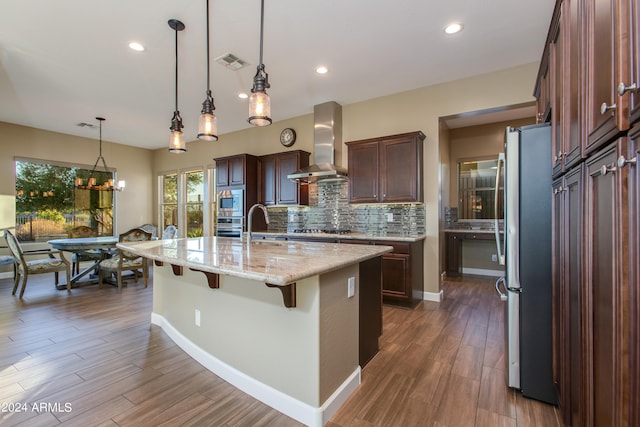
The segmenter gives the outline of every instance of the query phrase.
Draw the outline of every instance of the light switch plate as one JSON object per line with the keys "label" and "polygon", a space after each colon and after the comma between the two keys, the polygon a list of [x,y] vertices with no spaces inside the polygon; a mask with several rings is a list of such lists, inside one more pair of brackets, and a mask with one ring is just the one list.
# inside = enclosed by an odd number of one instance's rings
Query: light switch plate
{"label": "light switch plate", "polygon": [[196,326],[200,326],[201,320],[201,313],[199,309],[195,309],[195,324]]}
{"label": "light switch plate", "polygon": [[348,280],[348,298],[350,298],[354,297],[355,293],[355,277],[349,277]]}
{"label": "light switch plate", "polygon": [[387,213],[387,222],[392,222],[394,221],[393,214],[394,213]]}

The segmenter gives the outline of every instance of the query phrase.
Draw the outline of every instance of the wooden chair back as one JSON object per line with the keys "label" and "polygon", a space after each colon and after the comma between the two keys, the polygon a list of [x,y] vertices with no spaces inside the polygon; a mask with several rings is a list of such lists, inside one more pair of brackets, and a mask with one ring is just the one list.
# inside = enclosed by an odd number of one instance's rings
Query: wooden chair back
{"label": "wooden chair back", "polygon": [[[134,228],[124,233],[119,235],[119,242],[129,242],[146,241],[151,240],[152,234],[145,231],[139,228]],[[133,259],[140,258],[140,256],[121,249],[119,249],[120,255],[125,259]]]}

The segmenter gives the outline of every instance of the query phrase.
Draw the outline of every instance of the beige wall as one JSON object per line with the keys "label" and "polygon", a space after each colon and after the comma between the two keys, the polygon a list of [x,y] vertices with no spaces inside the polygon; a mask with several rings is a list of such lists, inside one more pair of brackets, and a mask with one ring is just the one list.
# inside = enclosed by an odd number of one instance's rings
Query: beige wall
{"label": "beige wall", "polygon": [[[99,140],[68,135],[0,122],[0,195],[15,195],[15,157],[49,160],[92,167],[99,153]],[[103,140],[102,152],[108,167],[116,169],[118,178],[126,180],[127,188],[116,196],[116,232],[119,233],[148,222],[154,222],[150,190],[152,186],[152,151],[109,142]]]}

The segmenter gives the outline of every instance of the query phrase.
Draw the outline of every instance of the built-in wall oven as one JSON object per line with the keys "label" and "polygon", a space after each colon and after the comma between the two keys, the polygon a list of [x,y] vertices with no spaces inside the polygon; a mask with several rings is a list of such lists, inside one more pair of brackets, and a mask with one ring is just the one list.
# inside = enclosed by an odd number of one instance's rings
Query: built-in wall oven
{"label": "built-in wall oven", "polygon": [[216,236],[221,237],[241,237],[243,230],[243,217],[218,217],[217,219]]}
{"label": "built-in wall oven", "polygon": [[244,189],[232,189],[230,190],[219,190],[217,194],[217,213],[218,217],[224,217],[228,218],[233,217],[244,217]]}

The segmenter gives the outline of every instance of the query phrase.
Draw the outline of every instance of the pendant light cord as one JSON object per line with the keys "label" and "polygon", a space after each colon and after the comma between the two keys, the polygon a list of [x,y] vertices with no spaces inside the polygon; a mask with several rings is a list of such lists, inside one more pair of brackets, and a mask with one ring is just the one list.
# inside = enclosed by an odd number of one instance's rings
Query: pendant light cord
{"label": "pendant light cord", "polygon": [[260,34],[260,55],[259,62],[262,67],[263,64],[263,35],[264,15],[264,0],[261,0],[261,13]]}
{"label": "pendant light cord", "polygon": [[207,0],[206,3],[206,35],[207,39],[206,43],[207,55],[206,54],[207,60],[207,94],[211,93],[210,92],[210,64],[209,41],[209,37],[210,39],[209,30],[209,0]]}
{"label": "pendant light cord", "polygon": [[175,32],[175,111],[178,111],[178,30],[176,27]]}

